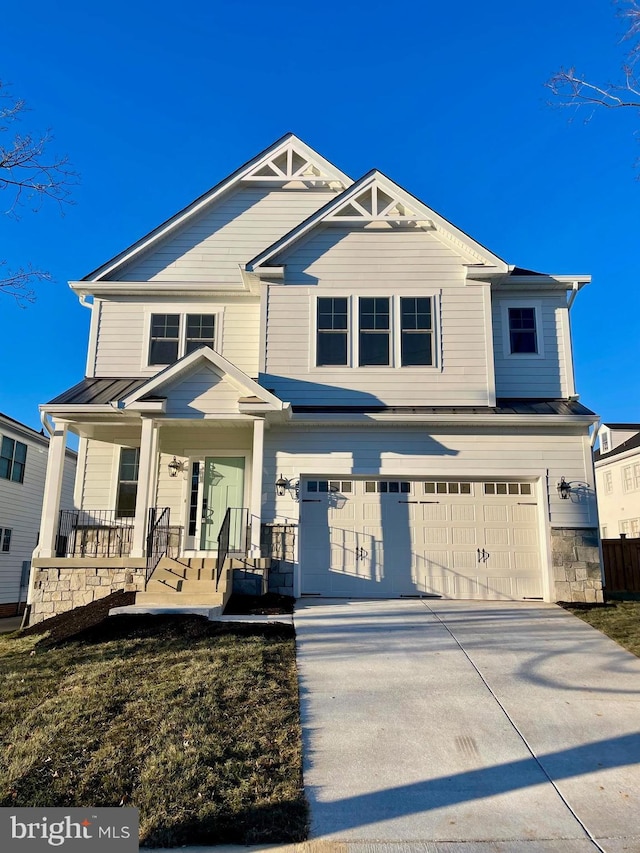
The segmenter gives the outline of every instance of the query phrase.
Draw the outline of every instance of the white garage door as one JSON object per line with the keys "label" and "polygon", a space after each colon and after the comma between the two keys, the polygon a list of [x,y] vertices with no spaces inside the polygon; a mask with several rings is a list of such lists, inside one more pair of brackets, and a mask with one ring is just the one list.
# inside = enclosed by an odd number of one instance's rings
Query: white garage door
{"label": "white garage door", "polygon": [[405,595],[435,595],[450,598],[501,599],[542,598],[540,549],[538,539],[538,517],[534,485],[529,482],[377,479],[373,480],[334,480],[317,478],[301,481],[301,560],[302,594],[347,597],[397,597]]}

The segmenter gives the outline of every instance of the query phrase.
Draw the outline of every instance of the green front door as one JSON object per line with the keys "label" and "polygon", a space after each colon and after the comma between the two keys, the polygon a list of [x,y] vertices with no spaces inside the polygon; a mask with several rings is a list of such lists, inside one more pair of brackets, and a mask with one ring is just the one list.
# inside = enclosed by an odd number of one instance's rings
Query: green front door
{"label": "green front door", "polygon": [[243,507],[244,469],[244,457],[206,457],[204,461],[204,479],[203,483],[200,546],[201,550],[217,550],[217,538],[228,507]]}

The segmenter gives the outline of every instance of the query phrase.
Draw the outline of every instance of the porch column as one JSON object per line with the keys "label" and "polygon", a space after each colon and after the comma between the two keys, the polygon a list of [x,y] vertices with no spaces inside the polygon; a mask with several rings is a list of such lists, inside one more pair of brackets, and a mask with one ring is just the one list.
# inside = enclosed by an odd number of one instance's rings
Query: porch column
{"label": "porch column", "polygon": [[54,557],[56,552],[56,542],[65,459],[65,455],[68,425],[54,420],[54,431],[49,440],[47,465],[41,519],[39,543],[36,552],[38,557]]}
{"label": "porch column", "polygon": [[131,557],[138,558],[145,556],[145,551],[149,502],[149,483],[153,476],[153,469],[156,444],[155,437],[155,425],[152,419],[142,417],[141,440],[139,460],[138,480]]}
{"label": "porch column", "polygon": [[250,556],[258,558],[261,554],[260,546],[261,530],[262,488],[263,471],[264,423],[263,419],[254,420],[253,433],[252,466],[251,485],[250,520],[251,531]]}

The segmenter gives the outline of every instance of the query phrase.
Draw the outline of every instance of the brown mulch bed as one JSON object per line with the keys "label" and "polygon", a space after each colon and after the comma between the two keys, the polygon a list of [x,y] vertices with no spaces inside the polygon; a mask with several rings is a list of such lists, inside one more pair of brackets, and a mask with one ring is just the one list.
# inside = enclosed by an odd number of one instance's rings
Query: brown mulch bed
{"label": "brown mulch bed", "polygon": [[114,607],[131,605],[135,603],[135,592],[129,592],[119,591],[84,606],[76,608],[25,628],[22,632],[23,635],[40,634],[47,633],[46,644],[52,644],[64,640],[98,624],[108,617],[109,610]]}

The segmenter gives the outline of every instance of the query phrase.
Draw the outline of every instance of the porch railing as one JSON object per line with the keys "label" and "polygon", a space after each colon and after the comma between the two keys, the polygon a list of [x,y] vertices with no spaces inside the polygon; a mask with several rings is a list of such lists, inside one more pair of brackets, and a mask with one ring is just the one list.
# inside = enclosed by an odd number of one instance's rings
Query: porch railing
{"label": "porch railing", "polygon": [[218,546],[216,588],[217,589],[227,559],[230,555],[239,556],[246,556],[248,551],[249,527],[249,508],[228,508],[222,523],[218,537]]}
{"label": "porch railing", "polygon": [[151,575],[162,558],[168,553],[171,544],[172,530],[170,523],[170,511],[168,507],[163,508],[153,507],[149,509],[148,530],[146,546],[146,581],[148,581]]}
{"label": "porch railing", "polygon": [[118,517],[115,510],[62,510],[59,515],[58,532],[56,542],[56,557],[116,557],[129,556],[132,546],[134,519],[130,517]]}

